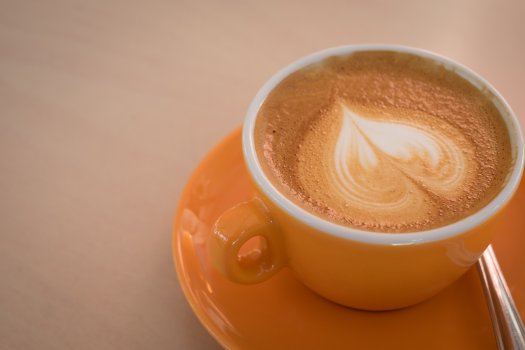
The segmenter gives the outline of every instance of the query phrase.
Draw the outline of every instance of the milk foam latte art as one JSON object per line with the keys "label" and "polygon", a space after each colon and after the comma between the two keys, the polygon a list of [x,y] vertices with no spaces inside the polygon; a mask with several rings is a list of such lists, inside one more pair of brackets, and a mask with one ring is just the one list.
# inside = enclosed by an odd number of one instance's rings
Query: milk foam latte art
{"label": "milk foam latte art", "polygon": [[[473,148],[459,131],[452,138],[436,127],[432,128],[421,125],[391,121],[371,120],[342,106],[342,117],[335,147],[327,143],[327,153],[333,153],[331,161],[318,172],[324,171],[324,175],[334,194],[343,203],[350,202],[356,207],[363,209],[397,212],[405,215],[409,214],[415,219],[426,217],[433,208],[426,203],[430,200],[429,190],[451,198],[457,197],[469,182],[473,181],[473,177],[468,175],[467,169],[474,166],[466,154],[468,152],[472,159],[473,153],[470,149],[462,150],[463,146]],[[303,166],[312,167],[317,165],[299,162],[299,173]]]}
{"label": "milk foam latte art", "polygon": [[486,205],[502,188],[512,164],[509,137],[500,113],[488,97],[457,74],[429,60],[406,53],[382,52],[361,52],[345,57],[333,57],[294,73],[280,83],[269,95],[261,107],[255,131],[256,150],[267,176],[291,200],[307,210],[336,223],[371,231],[386,232],[411,232],[440,227],[462,219]]}

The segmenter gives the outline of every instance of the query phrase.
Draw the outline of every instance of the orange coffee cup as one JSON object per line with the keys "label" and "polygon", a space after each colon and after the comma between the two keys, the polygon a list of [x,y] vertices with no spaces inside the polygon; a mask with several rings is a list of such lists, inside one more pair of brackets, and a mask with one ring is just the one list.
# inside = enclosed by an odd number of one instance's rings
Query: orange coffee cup
{"label": "orange coffee cup", "polygon": [[[523,171],[524,155],[524,143],[518,121],[507,102],[489,83],[469,69],[447,58],[419,49],[393,45],[350,45],[325,50],[302,58],[280,71],[262,86],[248,109],[243,128],[243,149],[246,166],[251,176],[256,194],[252,200],[237,205],[226,212],[218,219],[208,242],[208,250],[213,264],[232,281],[245,284],[259,283],[270,277],[284,267],[289,267],[304,284],[325,298],[346,306],[369,310],[387,310],[413,305],[433,296],[457,279],[474,264],[489,244],[500,223],[504,218],[504,209],[517,188]],[[375,50],[405,52],[431,59],[456,72],[480,89],[487,91],[502,115],[510,136],[513,165],[505,185],[496,197],[487,205],[475,213],[452,224],[434,229],[410,233],[380,233],[363,231],[330,222],[300,208],[275,188],[263,172],[255,151],[253,132],[259,108],[266,97],[279,82],[296,70],[331,56],[346,55],[354,52]],[[242,246],[253,237],[262,236],[259,250],[241,259],[238,254]]]}

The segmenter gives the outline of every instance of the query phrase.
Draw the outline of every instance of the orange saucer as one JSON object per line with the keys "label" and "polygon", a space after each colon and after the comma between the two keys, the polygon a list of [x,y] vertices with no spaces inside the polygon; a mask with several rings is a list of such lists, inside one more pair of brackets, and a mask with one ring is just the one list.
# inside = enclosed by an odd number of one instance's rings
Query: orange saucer
{"label": "orange saucer", "polygon": [[[206,244],[210,228],[218,216],[236,203],[249,199],[252,193],[242,157],[240,130],[236,130],[212,150],[195,171],[184,191],[175,218],[173,242],[174,259],[179,280],[188,301],[201,322],[223,347],[230,349],[459,349],[497,349],[477,270],[473,268],[458,281],[434,298],[418,305],[397,311],[379,312],[366,312],[343,307],[319,297],[297,281],[290,270],[284,269],[271,279],[256,285],[240,285],[229,281],[210,265],[206,251]],[[494,243],[495,250],[518,308],[525,316],[525,257],[522,252],[525,245],[525,188],[522,184],[508,211],[508,219]]]}

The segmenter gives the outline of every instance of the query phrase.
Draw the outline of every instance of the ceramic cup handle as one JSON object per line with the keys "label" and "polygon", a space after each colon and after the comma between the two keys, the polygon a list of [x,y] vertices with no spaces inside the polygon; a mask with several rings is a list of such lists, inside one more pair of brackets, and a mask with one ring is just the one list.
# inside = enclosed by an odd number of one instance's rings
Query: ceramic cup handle
{"label": "ceramic cup handle", "polygon": [[[249,201],[241,203],[230,209],[220,216],[214,226],[208,242],[208,250],[212,263],[226,276],[231,280],[238,283],[249,284],[259,283],[270,277],[282,267],[285,261],[283,240],[279,229],[268,213],[261,200],[256,198]],[[258,236],[262,237],[258,248],[243,256],[238,255],[242,246],[250,239]]]}

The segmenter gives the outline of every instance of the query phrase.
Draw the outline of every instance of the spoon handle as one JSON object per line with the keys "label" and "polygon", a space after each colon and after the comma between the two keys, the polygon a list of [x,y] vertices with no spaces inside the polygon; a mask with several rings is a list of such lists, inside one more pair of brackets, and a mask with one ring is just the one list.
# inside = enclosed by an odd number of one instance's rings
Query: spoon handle
{"label": "spoon handle", "polygon": [[498,347],[501,350],[525,350],[525,328],[514,302],[491,245],[489,246],[478,261],[477,265],[486,298],[491,319]]}

